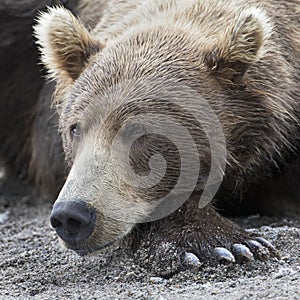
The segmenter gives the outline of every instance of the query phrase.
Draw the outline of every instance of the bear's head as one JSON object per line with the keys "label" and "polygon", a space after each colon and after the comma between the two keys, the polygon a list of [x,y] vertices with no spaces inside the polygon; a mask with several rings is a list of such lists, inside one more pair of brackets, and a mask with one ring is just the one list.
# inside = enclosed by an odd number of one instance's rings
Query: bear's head
{"label": "bear's head", "polygon": [[230,134],[230,119],[225,115],[234,113],[223,108],[233,89],[242,90],[247,78],[247,69],[263,55],[270,31],[267,17],[260,9],[251,8],[239,10],[226,24],[226,28],[217,24],[196,22],[165,20],[134,26],[111,40],[101,41],[101,33],[89,32],[81,22],[65,9],[58,7],[41,14],[35,27],[35,32],[42,56],[42,60],[49,72],[50,77],[56,80],[57,86],[55,101],[59,115],[59,127],[70,172],[63,188],[53,208],[51,222],[65,246],[83,254],[104,248],[119,241],[131,231],[136,224],[161,218],[176,210],[195,190],[201,191],[208,186],[214,186],[212,197],[222,179],[226,159],[225,140]]}

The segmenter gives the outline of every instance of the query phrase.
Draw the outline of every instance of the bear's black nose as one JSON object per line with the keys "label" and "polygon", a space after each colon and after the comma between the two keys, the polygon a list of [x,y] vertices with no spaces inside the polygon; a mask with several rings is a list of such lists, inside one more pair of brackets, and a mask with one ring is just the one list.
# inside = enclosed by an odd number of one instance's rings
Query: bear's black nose
{"label": "bear's black nose", "polygon": [[85,240],[91,235],[93,231],[95,226],[96,216],[95,210],[87,205],[87,203],[81,200],[72,200],[65,202],[58,202],[54,204],[51,214],[50,219],[51,224],[61,239],[68,243],[80,242]]}

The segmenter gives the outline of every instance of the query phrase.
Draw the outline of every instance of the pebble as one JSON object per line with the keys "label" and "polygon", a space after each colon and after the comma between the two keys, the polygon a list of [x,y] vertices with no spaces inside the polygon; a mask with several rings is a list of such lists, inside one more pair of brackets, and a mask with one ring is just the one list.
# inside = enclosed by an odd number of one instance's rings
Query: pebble
{"label": "pebble", "polygon": [[8,220],[9,216],[9,212],[10,214],[9,210],[4,211],[6,212],[0,214],[0,224],[3,224]]}
{"label": "pebble", "polygon": [[274,279],[276,279],[286,276],[291,276],[297,273],[297,271],[296,271],[291,268],[284,268],[280,269],[277,273],[276,272],[273,276]]}
{"label": "pebble", "polygon": [[159,283],[162,283],[163,281],[164,280],[160,277],[150,277],[149,280],[151,283],[157,283],[155,284]]}

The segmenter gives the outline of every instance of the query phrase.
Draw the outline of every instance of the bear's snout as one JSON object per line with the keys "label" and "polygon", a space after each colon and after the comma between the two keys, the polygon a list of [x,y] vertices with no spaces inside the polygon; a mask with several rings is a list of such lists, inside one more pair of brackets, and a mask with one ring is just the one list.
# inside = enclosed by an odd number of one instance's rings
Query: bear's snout
{"label": "bear's snout", "polygon": [[93,232],[95,227],[96,219],[96,211],[85,202],[81,200],[70,200],[65,202],[58,202],[54,204],[53,208],[51,213],[50,220],[52,226],[56,231],[60,238],[67,243],[73,244],[81,242],[87,239]]}

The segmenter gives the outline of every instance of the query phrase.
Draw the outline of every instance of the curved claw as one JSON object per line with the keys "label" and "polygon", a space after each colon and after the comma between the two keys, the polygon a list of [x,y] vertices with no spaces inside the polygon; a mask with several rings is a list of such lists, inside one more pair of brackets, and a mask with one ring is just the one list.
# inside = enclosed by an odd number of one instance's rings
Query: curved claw
{"label": "curved claw", "polygon": [[256,237],[255,240],[259,242],[262,245],[268,249],[272,254],[278,258],[280,258],[280,256],[278,252],[274,246],[267,240],[261,237]]}
{"label": "curved claw", "polygon": [[233,244],[232,249],[234,253],[235,254],[241,257],[245,257],[246,258],[249,260],[254,260],[254,257],[252,253],[249,248],[242,244]]}
{"label": "curved claw", "polygon": [[183,260],[183,264],[186,266],[199,267],[201,265],[200,261],[197,256],[192,253],[188,252],[187,251],[184,255]]}
{"label": "curved claw", "polygon": [[233,255],[230,251],[225,248],[221,247],[216,247],[215,249],[214,247],[214,252],[217,259],[221,261],[223,260],[231,262],[235,262],[235,259]]}
{"label": "curved claw", "polygon": [[268,249],[263,246],[262,244],[255,240],[249,240],[245,243],[249,246],[250,249],[254,251],[255,255],[256,254],[261,258],[265,258],[267,257],[269,253]]}

